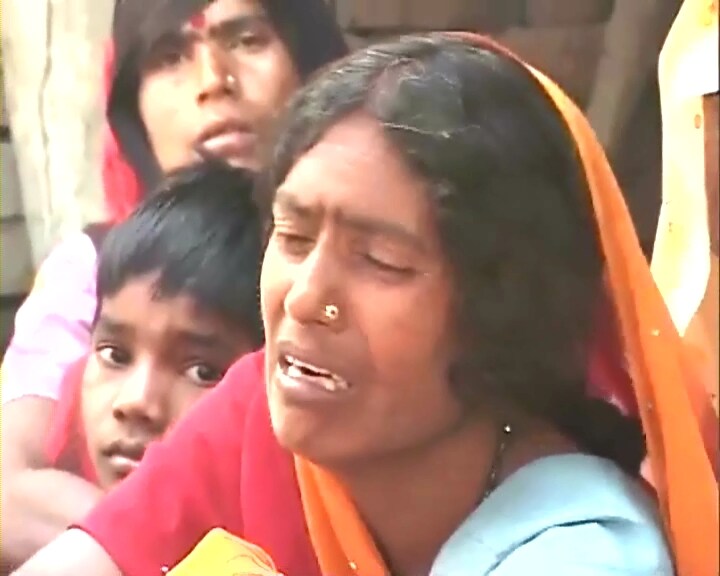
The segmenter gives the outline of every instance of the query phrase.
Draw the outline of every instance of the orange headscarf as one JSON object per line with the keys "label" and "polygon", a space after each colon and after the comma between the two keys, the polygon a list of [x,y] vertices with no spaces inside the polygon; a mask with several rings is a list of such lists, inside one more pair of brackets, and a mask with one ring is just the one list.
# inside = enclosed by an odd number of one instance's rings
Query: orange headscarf
{"label": "orange headscarf", "polygon": [[[649,458],[662,515],[680,576],[715,576],[719,573],[718,546],[720,535],[718,512],[718,487],[712,460],[716,450],[713,438],[717,422],[707,394],[693,373],[681,341],[640,248],[624,199],[603,151],[585,117],[556,84],[541,73],[528,66],[560,111],[575,140],[586,174],[607,267],[607,286],[613,302],[647,441]],[[323,573],[335,576],[377,576],[388,572],[350,497],[334,477],[311,463],[298,457],[296,467],[309,532]],[[469,43],[518,58],[484,37],[468,33],[452,33]]]}

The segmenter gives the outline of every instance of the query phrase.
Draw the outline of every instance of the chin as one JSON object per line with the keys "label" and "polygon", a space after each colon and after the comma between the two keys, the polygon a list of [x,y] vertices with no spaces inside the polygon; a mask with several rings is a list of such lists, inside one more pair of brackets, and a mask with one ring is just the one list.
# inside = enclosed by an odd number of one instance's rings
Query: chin
{"label": "chin", "polygon": [[243,169],[248,170],[254,172],[258,172],[261,167],[258,161],[254,158],[231,156],[229,157],[223,157],[223,160],[227,162],[231,166],[235,168]]}
{"label": "chin", "polygon": [[302,410],[271,402],[270,413],[273,432],[279,443],[284,449],[307,458],[311,458],[313,445],[317,444],[318,437],[322,436],[322,430],[312,423],[312,418]]}
{"label": "chin", "polygon": [[97,469],[97,485],[103,490],[107,492],[122,482],[123,478],[120,478],[110,470],[104,469]]}
{"label": "chin", "polygon": [[271,420],[273,431],[278,442],[285,450],[321,466],[332,467],[352,457],[347,443],[343,441],[345,435],[330,430],[305,410],[292,407],[276,406],[274,410],[271,403]]}

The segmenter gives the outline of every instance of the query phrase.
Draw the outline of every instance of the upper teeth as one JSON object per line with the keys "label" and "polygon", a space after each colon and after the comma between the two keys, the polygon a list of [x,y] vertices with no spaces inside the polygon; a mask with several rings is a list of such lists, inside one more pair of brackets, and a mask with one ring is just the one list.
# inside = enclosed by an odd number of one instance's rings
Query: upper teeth
{"label": "upper teeth", "polygon": [[328,391],[344,390],[350,387],[347,381],[336,374],[324,369],[302,361],[287,354],[285,358],[288,364],[288,368],[287,372],[288,376],[295,378],[306,376],[305,371],[313,372],[323,378],[322,384]]}

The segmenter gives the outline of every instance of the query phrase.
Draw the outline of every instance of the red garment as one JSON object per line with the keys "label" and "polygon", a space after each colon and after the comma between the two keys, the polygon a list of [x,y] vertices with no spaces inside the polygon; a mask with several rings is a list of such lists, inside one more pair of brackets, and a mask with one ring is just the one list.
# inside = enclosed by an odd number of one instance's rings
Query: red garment
{"label": "red garment", "polygon": [[[134,170],[126,161],[122,155],[115,137],[107,121],[103,128],[103,146],[102,173],[106,208],[110,222],[118,222],[127,217],[137,205],[141,199],[140,184]],[[106,101],[109,96],[114,73],[113,47],[110,43],[106,50],[105,56],[103,81]]]}
{"label": "red garment", "polygon": [[125,576],[161,576],[163,567],[172,567],[185,557],[212,528],[220,527],[259,546],[269,554],[283,574],[319,576],[319,569],[307,532],[292,457],[279,446],[271,427],[263,374],[264,355],[262,351],[244,357],[231,369],[222,384],[204,396],[164,440],[153,445],[138,469],[104,500],[78,527],[90,534],[108,552]]}
{"label": "red garment", "polygon": [[588,392],[590,396],[605,399],[616,405],[626,414],[638,417],[638,406],[624,351],[624,346],[621,341],[613,307],[607,297],[603,297],[596,311],[588,359]]}
{"label": "red garment", "polygon": [[98,480],[97,474],[89,453],[81,412],[81,396],[82,378],[86,362],[86,357],[70,366],[63,378],[59,400],[56,405],[52,423],[46,441],[46,451],[50,466],[77,474],[90,482],[97,484]]}

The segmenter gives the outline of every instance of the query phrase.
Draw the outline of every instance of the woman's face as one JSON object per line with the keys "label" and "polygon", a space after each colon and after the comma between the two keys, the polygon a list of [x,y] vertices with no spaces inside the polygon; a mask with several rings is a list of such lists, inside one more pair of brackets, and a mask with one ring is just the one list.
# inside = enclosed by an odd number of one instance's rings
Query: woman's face
{"label": "woman's face", "polygon": [[[452,353],[451,277],[441,251],[433,213],[423,182],[413,175],[383,135],[379,123],[358,114],[339,123],[299,159],[277,191],[273,209],[274,227],[265,256],[261,281],[262,310],[267,334],[266,375],[273,427],[282,445],[324,465],[350,463],[423,446],[445,437],[463,421],[462,411],[449,390],[447,375]],[[326,306],[337,307],[337,318],[327,319]]]}
{"label": "woman's face", "polygon": [[299,84],[299,79],[290,55],[258,0],[215,0],[175,33],[159,38],[150,49],[143,62],[139,95],[140,112],[160,168],[167,172],[198,160],[197,148],[203,148],[230,161],[234,165],[253,169],[258,167],[259,144],[273,119]]}

